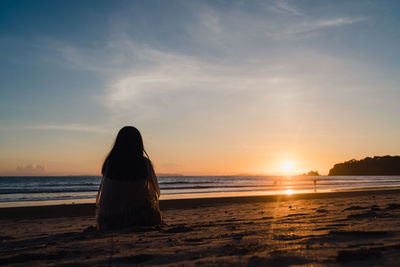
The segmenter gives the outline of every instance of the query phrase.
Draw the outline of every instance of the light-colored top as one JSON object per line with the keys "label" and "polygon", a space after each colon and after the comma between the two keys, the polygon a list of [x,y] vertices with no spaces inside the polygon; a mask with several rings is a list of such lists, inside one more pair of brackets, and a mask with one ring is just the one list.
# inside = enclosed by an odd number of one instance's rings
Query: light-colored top
{"label": "light-colored top", "polygon": [[161,213],[159,207],[159,202],[160,190],[156,176],[149,160],[145,159],[148,171],[148,175],[146,179],[132,180],[121,180],[111,179],[104,176],[96,199],[97,210],[96,215],[99,228],[106,228],[131,225],[144,224],[156,224],[161,222]]}

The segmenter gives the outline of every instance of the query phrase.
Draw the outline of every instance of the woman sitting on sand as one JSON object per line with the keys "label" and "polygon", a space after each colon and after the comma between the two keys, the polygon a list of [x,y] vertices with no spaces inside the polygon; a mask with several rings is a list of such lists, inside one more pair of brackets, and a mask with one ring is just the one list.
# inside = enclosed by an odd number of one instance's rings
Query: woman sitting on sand
{"label": "woman sitting on sand", "polygon": [[118,134],[114,146],[103,164],[102,171],[103,177],[97,197],[96,201],[97,207],[96,215],[97,219],[97,229],[103,229],[118,228],[137,225],[154,225],[162,223],[161,213],[159,207],[159,201],[160,191],[157,179],[150,161],[144,154],[145,152],[141,135],[135,127],[127,126],[121,129]]}

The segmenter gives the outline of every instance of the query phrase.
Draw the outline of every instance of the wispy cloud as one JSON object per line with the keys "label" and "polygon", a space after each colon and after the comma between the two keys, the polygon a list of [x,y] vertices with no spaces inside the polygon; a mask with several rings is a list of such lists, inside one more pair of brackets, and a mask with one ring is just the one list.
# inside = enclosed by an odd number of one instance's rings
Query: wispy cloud
{"label": "wispy cloud", "polygon": [[21,166],[17,166],[15,170],[16,174],[23,175],[32,175],[45,174],[47,170],[47,166],[46,165],[34,164],[29,164],[31,165]]}
{"label": "wispy cloud", "polygon": [[108,133],[109,131],[100,127],[96,126],[89,126],[77,124],[41,124],[43,125],[38,124],[40,125],[23,126],[23,128],[33,129],[38,130],[59,131],[64,131],[81,132],[104,133]]}
{"label": "wispy cloud", "polygon": [[[240,64],[235,65],[212,62],[176,53],[145,49],[140,53],[146,55],[149,61],[145,68],[133,68],[117,75],[110,81],[102,97],[102,101],[116,119],[130,118],[139,121],[145,121],[167,117],[176,121],[184,120],[189,118],[193,120],[206,118],[211,124],[213,120],[219,121],[231,118],[248,118],[270,120],[275,120],[275,114],[279,114],[279,120],[299,109],[311,98],[320,101],[331,92],[348,91],[350,86],[354,91],[361,85],[355,85],[362,80],[361,76],[370,71],[345,59],[335,58],[312,52],[296,51],[278,59],[270,58],[266,55],[256,59],[248,59]],[[351,74],[347,71],[352,68]],[[229,117],[225,116],[229,112]]]}
{"label": "wispy cloud", "polygon": [[[290,39],[308,39],[317,36],[317,33],[366,21],[367,17],[358,15],[348,16],[344,16],[340,14],[322,14],[315,16],[308,15],[302,12],[301,8],[296,8],[287,1],[274,1],[258,8],[263,11],[255,13],[246,12],[242,9],[229,9],[222,11],[214,9],[208,6],[203,6],[193,13],[193,22],[187,24],[187,32],[191,39],[197,44],[205,44],[210,51],[217,49],[219,53],[227,51],[234,53],[241,47],[245,48],[254,47],[255,44],[263,45],[271,42],[284,41]],[[239,52],[244,52],[244,49]]]}
{"label": "wispy cloud", "polygon": [[302,22],[298,24],[289,25],[284,31],[285,34],[290,35],[297,34],[308,33],[312,31],[316,31],[321,30],[327,28],[344,26],[362,22],[368,19],[364,17],[351,18],[347,17],[337,17],[337,18],[317,20],[306,22]]}
{"label": "wispy cloud", "polygon": [[299,10],[288,3],[288,1],[283,0],[279,0],[275,2],[276,11],[280,13],[288,13],[293,15],[297,15],[298,16],[303,15],[303,13],[299,11]]}

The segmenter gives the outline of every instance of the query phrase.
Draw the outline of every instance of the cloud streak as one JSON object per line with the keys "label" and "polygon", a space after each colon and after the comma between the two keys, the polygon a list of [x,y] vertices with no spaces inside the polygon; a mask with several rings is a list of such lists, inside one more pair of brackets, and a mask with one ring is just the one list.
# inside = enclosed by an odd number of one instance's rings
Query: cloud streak
{"label": "cloud streak", "polygon": [[56,131],[62,131],[81,132],[86,132],[104,134],[110,132],[105,129],[97,126],[89,126],[77,124],[40,124],[38,125],[24,126],[23,128],[33,129],[35,130]]}
{"label": "cloud streak", "polygon": [[276,11],[279,13],[287,13],[298,16],[305,15],[301,12],[296,8],[290,5],[287,1],[281,0],[275,2],[276,7]]}
{"label": "cloud streak", "polygon": [[30,164],[32,165],[21,166],[17,166],[15,170],[17,174],[22,175],[32,175],[45,174],[47,170],[47,167],[44,165],[34,164]]}
{"label": "cloud streak", "polygon": [[337,17],[337,18],[318,20],[307,22],[302,22],[298,24],[291,25],[286,28],[284,32],[286,34],[289,36],[291,35],[295,35],[307,33],[314,31],[322,30],[326,28],[340,27],[353,24],[362,22],[367,20],[367,18],[363,17],[352,18],[346,17]]}

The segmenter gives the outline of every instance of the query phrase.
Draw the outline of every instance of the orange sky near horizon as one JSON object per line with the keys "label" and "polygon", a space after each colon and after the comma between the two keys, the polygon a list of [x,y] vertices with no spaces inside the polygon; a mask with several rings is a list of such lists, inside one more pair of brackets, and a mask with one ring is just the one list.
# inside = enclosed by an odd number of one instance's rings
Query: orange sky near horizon
{"label": "orange sky near horizon", "polygon": [[[342,162],[353,158],[360,159],[367,156],[384,155],[379,153],[379,145],[376,145],[376,151],[371,152],[370,148],[366,149],[359,145],[344,148],[339,142],[332,144],[329,150],[315,138],[312,142],[298,138],[297,144],[285,141],[282,137],[275,140],[271,138],[263,143],[255,138],[249,138],[246,143],[233,141],[228,137],[216,143],[213,139],[208,141],[202,136],[201,140],[178,140],[174,143],[169,141],[155,140],[156,136],[152,136],[151,132],[143,131],[143,136],[145,147],[153,163],[157,173],[167,173],[189,175],[226,175],[249,174],[282,175],[296,175],[312,170],[317,171],[322,175],[326,175],[335,163]],[[110,134],[84,135],[77,138],[77,133],[63,134],[64,143],[54,143],[46,149],[41,149],[43,141],[48,142],[49,140],[41,140],[39,132],[37,141],[31,133],[32,141],[31,146],[13,150],[8,156],[0,161],[0,175],[100,175],[101,166],[114,141],[114,136]],[[22,154],[26,156],[24,160],[17,159]],[[59,132],[53,132],[57,137]],[[115,136],[118,130],[115,128]],[[357,154],[352,151],[359,151]],[[302,137],[308,139],[311,137]]]}

